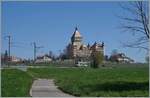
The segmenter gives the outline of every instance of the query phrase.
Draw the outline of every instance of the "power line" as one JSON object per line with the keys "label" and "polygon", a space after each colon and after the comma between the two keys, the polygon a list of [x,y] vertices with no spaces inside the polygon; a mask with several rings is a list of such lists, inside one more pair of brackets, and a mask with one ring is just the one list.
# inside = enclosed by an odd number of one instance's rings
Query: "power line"
{"label": "power line", "polygon": [[[5,36],[4,40],[5,39],[7,38],[8,40],[8,58],[9,56],[8,61],[10,61],[11,55],[11,47],[26,48],[24,46],[29,45],[29,44],[21,42],[14,42],[10,39],[12,38],[11,35],[7,35],[9,36]],[[34,62],[36,60],[37,50],[41,48],[43,48],[43,46],[37,46],[36,42],[34,42],[30,44],[33,45],[34,53]],[[23,46],[21,46],[22,44]]]}
{"label": "power line", "polygon": [[13,44],[24,45],[29,46],[31,44],[29,43],[19,42],[13,41]]}
{"label": "power line", "polygon": [[21,42],[12,42],[12,46],[11,47],[24,48],[26,49],[30,47],[28,46],[32,46],[30,44]]}

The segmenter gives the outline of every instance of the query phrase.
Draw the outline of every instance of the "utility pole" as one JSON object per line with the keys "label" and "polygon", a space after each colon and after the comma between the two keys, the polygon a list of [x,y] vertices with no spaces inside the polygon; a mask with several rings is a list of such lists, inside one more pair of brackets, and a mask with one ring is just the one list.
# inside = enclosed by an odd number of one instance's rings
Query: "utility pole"
{"label": "utility pole", "polygon": [[34,41],[33,45],[34,49],[34,62],[36,58],[36,43]]}
{"label": "utility pole", "polygon": [[34,54],[34,63],[36,59],[37,49],[42,48],[44,47],[41,46],[37,47],[36,42],[33,42]]}
{"label": "utility pole", "polygon": [[11,57],[10,58],[11,46],[11,36],[9,35],[4,38],[8,38],[8,63],[10,61]]}
{"label": "utility pole", "polygon": [[11,37],[9,34],[8,38],[9,42],[8,40],[8,52],[9,60],[8,58],[9,62],[11,58],[10,55],[10,50],[11,44],[10,46],[11,42],[11,39],[10,41]]}

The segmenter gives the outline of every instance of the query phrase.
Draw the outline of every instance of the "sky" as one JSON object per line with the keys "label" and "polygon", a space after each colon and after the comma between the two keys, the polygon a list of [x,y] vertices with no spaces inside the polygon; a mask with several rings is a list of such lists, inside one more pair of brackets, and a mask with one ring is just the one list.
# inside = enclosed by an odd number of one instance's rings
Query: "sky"
{"label": "sky", "polygon": [[88,45],[88,43],[92,45],[95,41],[100,43],[104,41],[105,47],[105,55],[109,56],[112,52],[112,50],[116,49],[120,52],[124,53],[128,56],[132,58],[137,62],[144,62],[145,60],[146,51],[137,49],[127,48],[123,47],[121,43],[131,40],[133,34],[124,32],[119,28],[120,24],[120,19],[116,16],[120,14],[124,15],[124,10],[120,8],[119,3],[127,3],[125,2],[97,2],[30,2],[32,1],[26,2],[16,2],[18,1],[10,2],[2,2],[2,52],[8,49],[8,40],[6,37],[7,35],[11,35],[11,55],[24,58],[28,58],[33,59],[33,42],[36,42],[37,46],[43,46],[38,50],[37,55],[41,55],[50,52],[48,51],[53,51],[57,56],[69,43],[72,35],[77,25],[79,31],[83,37],[83,43]]}

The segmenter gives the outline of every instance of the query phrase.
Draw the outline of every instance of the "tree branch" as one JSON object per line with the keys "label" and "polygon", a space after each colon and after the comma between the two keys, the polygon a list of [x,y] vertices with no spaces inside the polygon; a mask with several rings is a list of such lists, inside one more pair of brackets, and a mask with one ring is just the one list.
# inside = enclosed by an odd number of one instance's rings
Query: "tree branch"
{"label": "tree branch", "polygon": [[149,34],[150,34],[148,26],[149,22],[148,23],[149,18],[147,12],[148,14],[147,8],[148,10],[148,5],[147,7],[148,2],[140,1],[135,1],[137,2],[132,2],[131,1],[130,6],[122,6],[121,4],[121,8],[125,9],[124,10],[129,12],[130,14],[131,12],[131,16],[125,17],[120,17],[120,19],[125,20],[123,21],[127,21],[127,23],[125,22],[123,23],[127,25],[123,25],[122,27],[123,29],[129,32],[129,31],[133,32],[133,34],[140,32],[142,34],[138,35],[141,38],[134,37],[135,39],[135,41],[131,43],[132,42],[129,42],[125,44],[124,45],[124,46],[134,48],[140,48],[144,49],[149,50],[149,47],[148,49],[146,44],[146,46],[144,46],[148,41],[149,43]]}

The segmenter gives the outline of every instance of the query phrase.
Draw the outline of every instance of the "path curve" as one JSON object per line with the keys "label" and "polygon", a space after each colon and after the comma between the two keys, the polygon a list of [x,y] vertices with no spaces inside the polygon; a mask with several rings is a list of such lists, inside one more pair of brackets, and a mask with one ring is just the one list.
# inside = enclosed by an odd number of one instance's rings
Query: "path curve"
{"label": "path curve", "polygon": [[35,79],[30,90],[30,96],[35,97],[72,97],[74,96],[65,93],[58,89],[56,85],[54,84],[54,80],[52,79],[37,79],[36,81]]}

